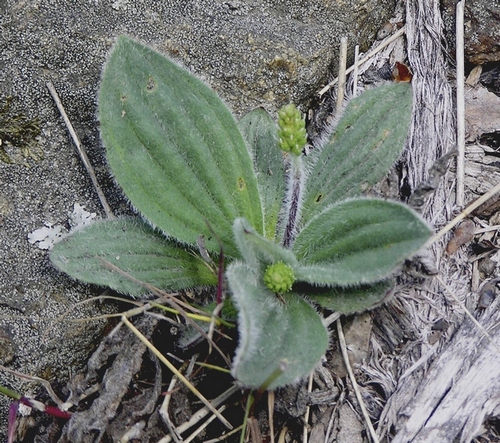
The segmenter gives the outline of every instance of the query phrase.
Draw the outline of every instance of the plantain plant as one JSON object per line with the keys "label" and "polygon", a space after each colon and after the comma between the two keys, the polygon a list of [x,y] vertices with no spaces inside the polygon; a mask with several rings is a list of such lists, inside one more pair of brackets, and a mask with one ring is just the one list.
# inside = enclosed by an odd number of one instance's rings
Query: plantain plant
{"label": "plantain plant", "polygon": [[49,256],[54,265],[74,278],[136,296],[147,294],[146,284],[162,289],[175,290],[198,286],[215,286],[219,283],[218,270],[206,262],[208,252],[217,264],[222,244],[226,266],[224,280],[238,313],[239,343],[232,366],[232,374],[244,387],[273,389],[291,383],[306,375],[318,364],[328,347],[328,333],[318,309],[325,308],[347,314],[369,309],[380,303],[392,287],[391,279],[401,263],[417,251],[429,237],[431,231],[415,212],[400,203],[360,196],[383,177],[401,154],[411,115],[411,85],[394,83],[373,89],[350,101],[330,138],[321,146],[315,147],[309,156],[303,154],[306,138],[305,123],[299,111],[292,104],[280,109],[277,125],[263,109],[253,110],[238,122],[213,90],[176,63],[130,38],[120,36],[104,68],[99,98],[99,113],[102,137],[110,166],[116,180],[142,217],[99,221],[72,234],[56,245]]}

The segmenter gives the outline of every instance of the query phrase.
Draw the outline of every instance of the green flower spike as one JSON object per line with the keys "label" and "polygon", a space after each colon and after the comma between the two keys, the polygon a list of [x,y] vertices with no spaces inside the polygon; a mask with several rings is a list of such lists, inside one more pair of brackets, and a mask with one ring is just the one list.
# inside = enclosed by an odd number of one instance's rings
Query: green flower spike
{"label": "green flower spike", "polygon": [[280,261],[268,266],[265,272],[264,277],[264,283],[272,292],[277,293],[285,293],[291,290],[293,284],[295,280],[295,276],[293,271],[291,267],[284,263]]}
{"label": "green flower spike", "polygon": [[279,141],[279,145],[282,150],[286,152],[291,152],[297,156],[301,155],[303,149],[307,141],[307,136],[305,126],[305,120],[303,119],[301,114],[294,104],[289,104],[284,106],[278,111]]}

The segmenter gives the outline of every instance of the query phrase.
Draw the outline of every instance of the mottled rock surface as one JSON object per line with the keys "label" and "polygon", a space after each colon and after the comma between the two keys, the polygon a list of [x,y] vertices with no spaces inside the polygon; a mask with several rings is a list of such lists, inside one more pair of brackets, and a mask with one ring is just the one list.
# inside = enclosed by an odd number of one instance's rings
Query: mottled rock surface
{"label": "mottled rock surface", "polygon": [[[500,60],[500,24],[499,20],[500,12],[500,0],[478,0],[471,2],[466,2],[464,11],[465,39],[465,52],[466,60],[475,64],[481,64]],[[455,13],[457,0],[442,0],[443,16],[447,33],[447,39],[451,51],[454,52],[455,48]]]}

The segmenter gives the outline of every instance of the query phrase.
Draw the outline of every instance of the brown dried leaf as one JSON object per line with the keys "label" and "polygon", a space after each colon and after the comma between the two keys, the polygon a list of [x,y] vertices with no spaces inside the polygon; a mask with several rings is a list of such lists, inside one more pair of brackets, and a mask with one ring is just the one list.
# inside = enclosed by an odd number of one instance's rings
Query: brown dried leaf
{"label": "brown dried leaf", "polygon": [[465,115],[467,136],[468,140],[474,140],[482,134],[494,132],[500,130],[500,98],[482,86],[477,86],[473,88],[467,86],[465,94]]}
{"label": "brown dried leaf", "polygon": [[447,255],[453,255],[459,248],[461,246],[469,242],[473,238],[475,229],[475,224],[471,219],[466,219],[458,225],[454,233],[453,238],[449,242],[446,248]]}

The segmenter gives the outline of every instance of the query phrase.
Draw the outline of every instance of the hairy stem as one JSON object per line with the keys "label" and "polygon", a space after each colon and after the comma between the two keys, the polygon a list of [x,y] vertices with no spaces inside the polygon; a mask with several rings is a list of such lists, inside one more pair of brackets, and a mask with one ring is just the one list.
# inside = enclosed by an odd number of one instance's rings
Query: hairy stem
{"label": "hairy stem", "polygon": [[296,235],[296,230],[300,214],[304,185],[304,168],[302,156],[292,155],[290,157],[289,167],[286,172],[287,174],[287,181],[286,214],[285,218],[286,222],[283,239],[283,245],[288,248],[292,245]]}

